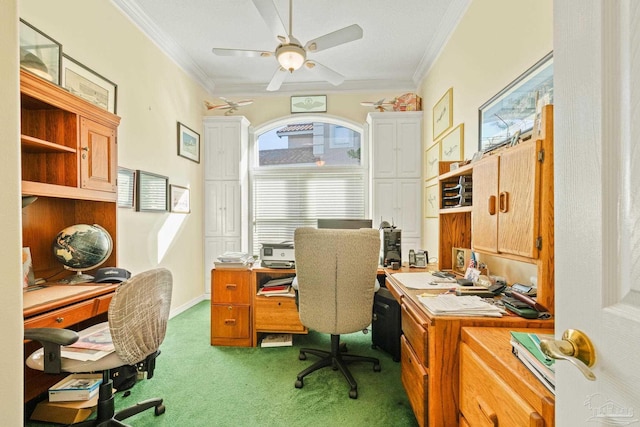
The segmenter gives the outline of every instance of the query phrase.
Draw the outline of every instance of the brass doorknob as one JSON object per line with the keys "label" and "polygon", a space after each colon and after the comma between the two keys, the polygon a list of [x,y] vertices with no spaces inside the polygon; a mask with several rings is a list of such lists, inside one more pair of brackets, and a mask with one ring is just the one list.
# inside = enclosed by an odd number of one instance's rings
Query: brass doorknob
{"label": "brass doorknob", "polygon": [[554,359],[568,361],[578,368],[581,372],[588,380],[595,381],[596,377],[594,373],[589,368],[595,365],[596,359],[596,354],[594,346],[588,336],[579,330],[568,329],[563,333],[562,340],[541,340],[540,346],[544,354]]}

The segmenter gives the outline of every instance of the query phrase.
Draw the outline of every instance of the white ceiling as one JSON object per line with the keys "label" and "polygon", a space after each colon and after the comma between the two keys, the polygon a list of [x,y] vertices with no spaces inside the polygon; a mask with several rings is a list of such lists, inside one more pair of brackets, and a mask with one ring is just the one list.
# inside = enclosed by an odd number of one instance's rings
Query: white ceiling
{"label": "white ceiling", "polygon": [[[309,55],[309,57],[345,76],[345,82],[337,87],[317,79],[312,72],[303,68],[288,76],[277,94],[285,92],[324,93],[335,91],[416,91],[419,81],[429,69],[469,4],[471,0],[294,0],[293,5],[293,35],[304,45],[307,41],[355,23],[362,27],[364,35],[362,39]],[[279,42],[271,32],[258,12],[251,0],[112,0],[118,7],[187,72],[205,86],[212,95],[220,96],[247,95],[265,95],[267,85],[277,68],[276,58],[214,56],[211,49],[215,47],[274,51]],[[286,28],[289,22],[289,0],[273,0]]]}

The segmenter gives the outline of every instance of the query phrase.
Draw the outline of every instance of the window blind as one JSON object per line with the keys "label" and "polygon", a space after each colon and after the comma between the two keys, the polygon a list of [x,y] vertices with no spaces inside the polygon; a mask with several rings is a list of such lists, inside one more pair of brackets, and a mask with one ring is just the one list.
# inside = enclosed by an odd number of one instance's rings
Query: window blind
{"label": "window blind", "polygon": [[343,172],[302,172],[298,170],[292,170],[275,173],[255,173],[253,179],[253,253],[258,255],[262,243],[276,243],[293,240],[294,230],[299,227],[307,226],[315,227],[319,218],[365,218],[365,179],[364,170],[356,167]]}

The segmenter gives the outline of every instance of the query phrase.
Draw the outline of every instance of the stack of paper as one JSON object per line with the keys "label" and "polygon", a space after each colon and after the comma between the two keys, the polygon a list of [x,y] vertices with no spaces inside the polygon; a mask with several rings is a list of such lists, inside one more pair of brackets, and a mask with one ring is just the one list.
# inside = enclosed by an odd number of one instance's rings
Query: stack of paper
{"label": "stack of paper", "polygon": [[551,392],[555,394],[555,374],[554,359],[547,357],[542,351],[539,344],[541,338],[546,339],[554,339],[553,335],[540,335],[533,333],[519,332],[511,331],[511,338],[512,352]]}
{"label": "stack of paper", "polygon": [[429,311],[435,315],[452,316],[472,316],[495,317],[501,317],[504,312],[502,309],[485,301],[484,299],[477,296],[457,296],[453,294],[442,294],[435,296],[419,296],[418,299]]}
{"label": "stack of paper", "polygon": [[226,252],[216,258],[214,262],[215,267],[224,268],[238,268],[242,269],[251,267],[254,261],[254,257],[246,253],[240,252]]}
{"label": "stack of paper", "polygon": [[269,334],[265,335],[261,342],[261,347],[273,347],[292,346],[292,334]]}
{"label": "stack of paper", "polygon": [[95,361],[115,351],[107,321],[93,326],[84,330],[77,341],[73,344],[61,348],[61,355],[66,358],[84,361]]}

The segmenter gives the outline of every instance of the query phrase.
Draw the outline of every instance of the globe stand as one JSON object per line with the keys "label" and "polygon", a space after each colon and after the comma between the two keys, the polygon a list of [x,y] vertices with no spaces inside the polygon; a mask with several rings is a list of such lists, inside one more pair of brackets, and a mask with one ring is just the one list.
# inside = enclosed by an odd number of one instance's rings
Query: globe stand
{"label": "globe stand", "polygon": [[94,280],[94,276],[88,275],[90,274],[85,274],[78,270],[77,274],[72,275],[67,277],[64,281],[66,283],[72,285],[83,283],[91,282]]}

